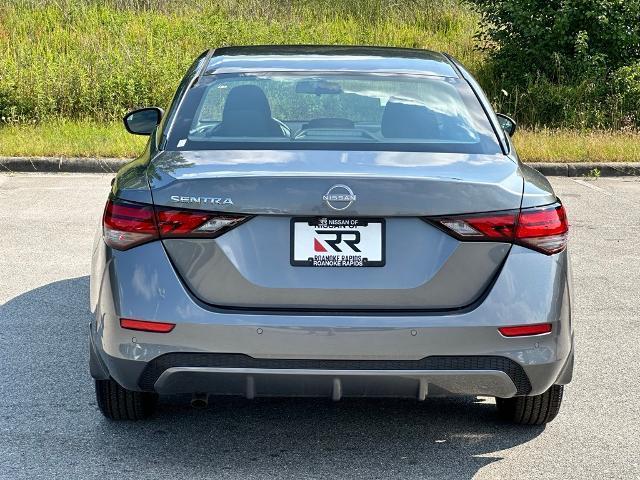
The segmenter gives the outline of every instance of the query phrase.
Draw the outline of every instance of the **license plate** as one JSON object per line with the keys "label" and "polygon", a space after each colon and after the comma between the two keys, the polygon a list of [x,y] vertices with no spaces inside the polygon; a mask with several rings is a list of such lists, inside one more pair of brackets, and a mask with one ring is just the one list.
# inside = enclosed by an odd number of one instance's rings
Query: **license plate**
{"label": "license plate", "polygon": [[296,266],[331,267],[379,267],[385,265],[385,219],[357,218],[315,218],[293,218],[291,222],[291,265]]}

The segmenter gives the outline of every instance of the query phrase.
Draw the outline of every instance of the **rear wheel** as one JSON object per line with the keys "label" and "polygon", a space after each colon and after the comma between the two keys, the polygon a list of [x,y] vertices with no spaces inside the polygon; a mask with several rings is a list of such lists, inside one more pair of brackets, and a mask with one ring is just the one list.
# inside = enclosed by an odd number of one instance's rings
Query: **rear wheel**
{"label": "rear wheel", "polygon": [[125,389],[112,379],[106,380],[95,380],[95,387],[97,403],[100,410],[105,417],[114,420],[137,420],[148,418],[154,411],[157,399],[155,394],[147,392],[138,392]]}
{"label": "rear wheel", "polygon": [[539,395],[508,398],[496,398],[496,405],[500,416],[507,421],[524,425],[540,425],[545,424],[553,420],[558,414],[561,405],[563,394],[563,385],[552,385],[548,390]]}

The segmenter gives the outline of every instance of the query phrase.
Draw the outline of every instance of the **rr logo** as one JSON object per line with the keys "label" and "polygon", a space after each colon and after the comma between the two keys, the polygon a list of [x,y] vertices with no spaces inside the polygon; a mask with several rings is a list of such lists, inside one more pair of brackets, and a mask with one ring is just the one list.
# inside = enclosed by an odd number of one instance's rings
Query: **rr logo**
{"label": "rr logo", "polygon": [[[360,242],[360,232],[356,230],[345,230],[341,231],[329,230],[316,230],[317,235],[330,235],[334,237],[333,239],[323,239],[334,251],[342,253],[342,249],[338,246],[343,243],[350,247],[355,252],[361,253],[361,251],[357,246]],[[327,252],[326,248],[316,239],[314,239],[314,251],[319,252]]]}

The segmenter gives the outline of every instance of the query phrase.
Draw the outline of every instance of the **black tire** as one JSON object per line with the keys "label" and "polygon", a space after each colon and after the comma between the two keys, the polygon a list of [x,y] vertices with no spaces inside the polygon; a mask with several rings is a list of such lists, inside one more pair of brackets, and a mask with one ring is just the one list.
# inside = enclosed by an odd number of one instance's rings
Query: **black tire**
{"label": "black tire", "polygon": [[515,397],[506,399],[500,398],[496,398],[496,404],[499,415],[505,420],[514,423],[524,425],[540,425],[548,423],[554,419],[557,415],[561,405],[563,394],[563,385],[552,385],[549,389],[540,395]]}
{"label": "black tire", "polygon": [[139,420],[147,418],[153,413],[157,400],[157,395],[147,392],[138,392],[125,389],[112,379],[106,380],[95,380],[95,387],[97,403],[100,410],[105,417],[112,420]]}

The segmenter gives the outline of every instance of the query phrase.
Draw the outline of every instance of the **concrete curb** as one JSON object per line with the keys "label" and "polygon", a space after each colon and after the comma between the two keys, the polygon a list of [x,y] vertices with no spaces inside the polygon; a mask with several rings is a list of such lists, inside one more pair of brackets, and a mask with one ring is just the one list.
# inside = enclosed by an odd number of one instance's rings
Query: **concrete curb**
{"label": "concrete curb", "polygon": [[[131,160],[119,158],[76,158],[54,157],[0,157],[0,172],[46,172],[51,173],[55,172],[78,173],[110,173],[115,172],[123,165]],[[548,162],[532,162],[527,164],[548,176],[567,176],[572,177],[591,176],[594,169],[600,170],[600,176],[640,176],[640,163],[590,162],[581,163],[561,162],[556,163]]]}
{"label": "concrete curb", "polygon": [[624,176],[636,176],[640,175],[640,162],[636,163],[624,162],[586,162],[574,163],[570,162],[566,163],[538,162],[526,163],[546,176],[566,176],[570,177],[593,176],[596,169],[599,171],[599,176],[607,177]]}
{"label": "concrete curb", "polygon": [[77,158],[55,157],[0,157],[0,172],[19,172],[82,173],[111,173],[116,171],[132,159],[104,158]]}

